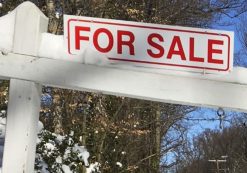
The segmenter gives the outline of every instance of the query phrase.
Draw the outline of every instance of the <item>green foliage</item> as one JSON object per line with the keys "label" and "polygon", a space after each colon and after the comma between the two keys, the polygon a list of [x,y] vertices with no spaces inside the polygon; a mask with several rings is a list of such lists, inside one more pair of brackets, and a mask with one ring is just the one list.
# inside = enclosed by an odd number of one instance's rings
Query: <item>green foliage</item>
{"label": "green foliage", "polygon": [[78,147],[78,144],[75,143],[73,139],[74,138],[73,134],[64,136],[57,135],[46,130],[42,130],[40,134],[39,132],[38,138],[39,142],[38,140],[36,155],[35,170],[36,168],[37,173],[42,173],[42,170],[46,170],[50,173],[63,173],[63,166],[65,165],[69,167],[72,173],[77,173],[82,169],[83,163],[82,159],[78,150],[75,150],[75,147]]}
{"label": "green foliage", "polygon": [[8,96],[8,90],[9,82],[7,81],[0,81],[0,110],[7,110]]}

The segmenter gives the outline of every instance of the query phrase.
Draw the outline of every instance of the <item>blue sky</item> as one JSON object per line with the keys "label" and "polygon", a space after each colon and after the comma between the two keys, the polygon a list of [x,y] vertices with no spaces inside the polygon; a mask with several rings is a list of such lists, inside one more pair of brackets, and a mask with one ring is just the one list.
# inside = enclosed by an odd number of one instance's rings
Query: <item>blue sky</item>
{"label": "blue sky", "polygon": [[[243,15],[236,18],[231,18],[226,16],[222,18],[220,22],[216,24],[210,25],[212,26],[208,29],[214,29],[230,31],[234,31],[234,53],[236,53],[241,50],[242,47],[241,44],[238,33],[237,28],[240,22],[240,18],[244,16]],[[195,121],[195,125],[191,127],[191,128],[189,131],[188,137],[191,138],[201,133],[206,129],[216,129],[220,130],[219,125],[219,121],[201,121],[199,122]],[[218,118],[217,113],[217,108],[213,109],[207,108],[203,107],[205,108],[201,108],[199,111],[193,112],[189,115],[189,116],[193,118],[206,118],[210,119],[214,118]],[[226,115],[228,115],[228,119],[234,112],[233,110],[231,113],[229,109],[227,112],[226,110]],[[225,127],[231,125],[227,122],[225,122]]]}
{"label": "blue sky", "polygon": [[[201,133],[206,129],[217,130],[221,130],[220,128],[220,124],[219,120],[212,120],[214,119],[218,119],[217,110],[219,109],[207,108],[201,108],[200,110],[193,112],[189,115],[192,119],[206,119],[208,120],[194,121],[193,120],[194,125],[190,128],[188,135],[189,138],[192,138]],[[228,110],[225,110],[225,119],[228,120],[229,120],[232,114],[233,113]],[[229,122],[225,121],[223,123],[223,127],[226,127],[230,125]]]}
{"label": "blue sky", "polygon": [[235,18],[231,18],[227,16],[223,17],[222,18],[219,22],[212,25],[210,29],[216,29],[220,30],[233,31],[234,33],[234,53],[238,53],[236,52],[240,51],[241,47],[242,47],[241,44],[239,37],[239,35],[237,29],[238,26],[240,22],[240,19],[245,15],[243,14]]}

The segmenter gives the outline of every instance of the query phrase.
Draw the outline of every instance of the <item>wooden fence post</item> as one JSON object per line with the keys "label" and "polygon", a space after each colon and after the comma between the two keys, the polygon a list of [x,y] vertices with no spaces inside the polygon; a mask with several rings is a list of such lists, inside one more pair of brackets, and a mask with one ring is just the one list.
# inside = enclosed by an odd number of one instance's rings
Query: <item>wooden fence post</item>
{"label": "wooden fence post", "polygon": [[[34,173],[34,166],[37,135],[37,131],[40,107],[41,85],[33,82],[16,79],[11,79],[10,82],[9,98],[7,116],[6,136],[5,141],[3,161],[3,167],[2,169],[3,173]],[[14,36],[13,53],[37,56],[42,32],[47,32],[48,20],[40,10],[31,2],[25,2],[16,9],[15,29]]]}

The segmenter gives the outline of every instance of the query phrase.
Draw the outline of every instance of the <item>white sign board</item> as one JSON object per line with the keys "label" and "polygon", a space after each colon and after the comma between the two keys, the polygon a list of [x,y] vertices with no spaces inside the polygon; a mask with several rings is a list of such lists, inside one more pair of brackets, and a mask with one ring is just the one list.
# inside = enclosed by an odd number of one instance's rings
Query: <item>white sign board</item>
{"label": "white sign board", "polygon": [[115,63],[123,62],[140,66],[149,67],[191,71],[199,72],[212,73],[227,72],[231,71],[233,62],[233,46],[234,36],[233,32],[222,31],[183,27],[152,24],[105,19],[77,16],[64,15],[64,33],[69,54],[79,54],[84,49],[88,47],[105,55],[111,61]]}

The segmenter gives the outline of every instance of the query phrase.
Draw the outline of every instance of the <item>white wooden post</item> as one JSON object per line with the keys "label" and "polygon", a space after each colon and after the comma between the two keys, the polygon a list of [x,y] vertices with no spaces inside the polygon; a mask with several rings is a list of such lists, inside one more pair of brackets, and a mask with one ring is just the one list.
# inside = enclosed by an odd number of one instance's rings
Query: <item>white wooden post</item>
{"label": "white wooden post", "polygon": [[[34,167],[37,135],[37,131],[39,116],[40,105],[41,85],[37,84],[33,82],[16,79],[10,79],[10,87],[7,120],[6,135],[3,162],[3,173],[34,173]],[[16,13],[15,30],[13,52],[17,54],[23,54],[37,56],[41,36],[41,32],[46,32],[48,24],[48,20],[38,8],[33,4],[29,2],[25,2],[18,7]]]}

